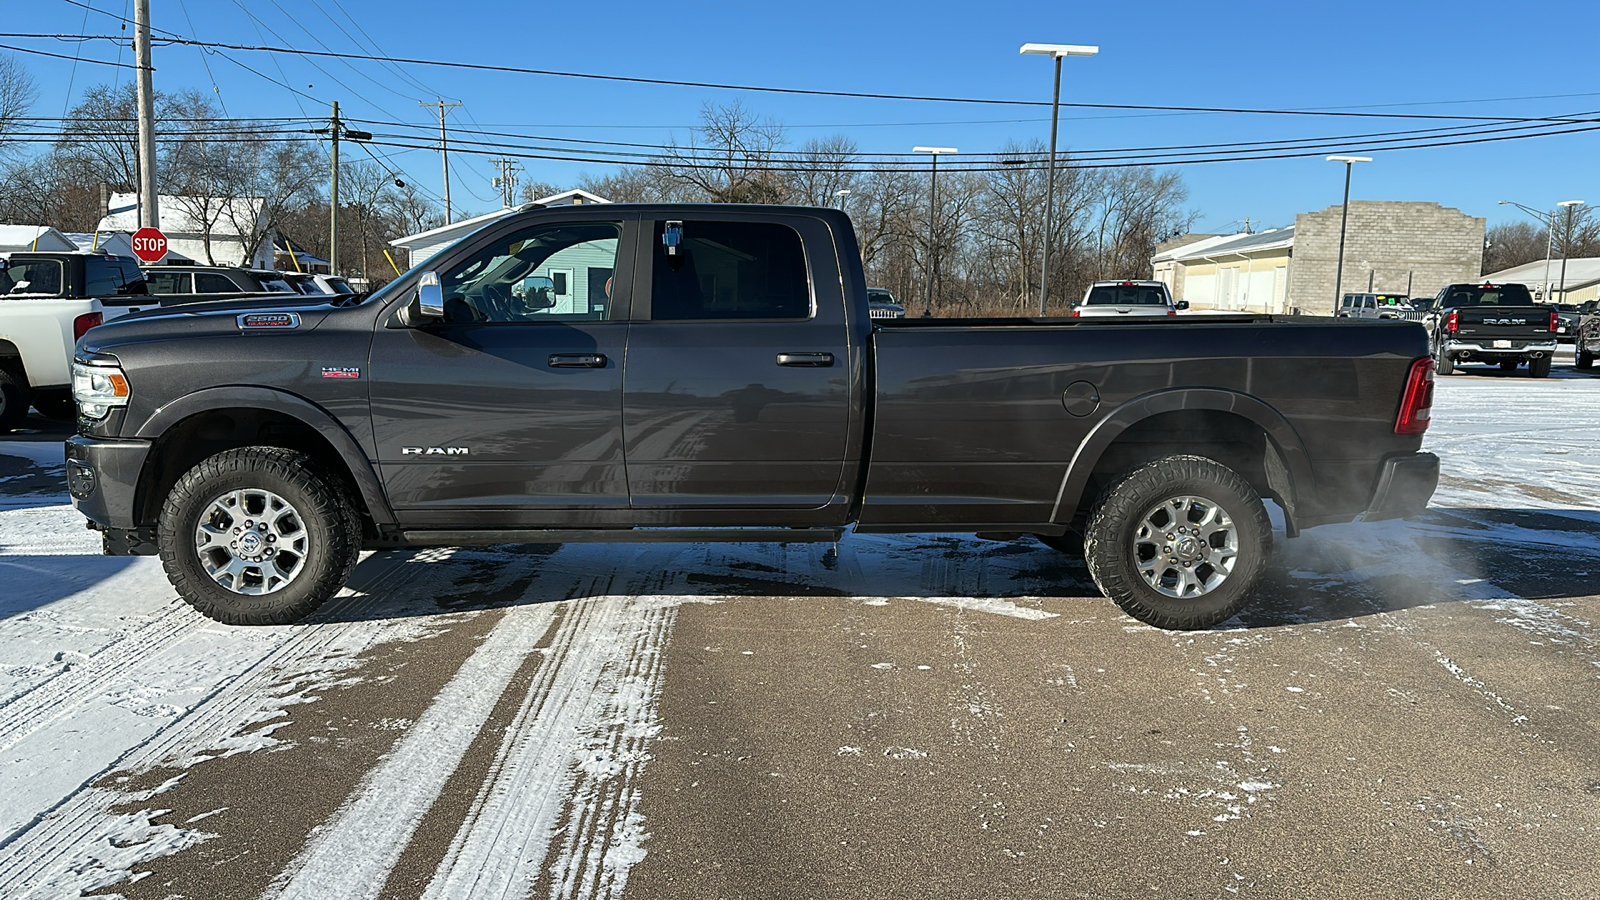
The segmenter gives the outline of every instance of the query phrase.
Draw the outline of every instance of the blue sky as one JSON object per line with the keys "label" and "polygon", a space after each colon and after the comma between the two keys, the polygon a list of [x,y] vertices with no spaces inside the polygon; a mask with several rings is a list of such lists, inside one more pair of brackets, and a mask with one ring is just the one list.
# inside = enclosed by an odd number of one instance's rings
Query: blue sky
{"label": "blue sky", "polygon": [[[154,26],[207,40],[357,51],[368,38],[388,55],[683,80],[884,93],[1049,100],[1050,62],[1016,52],[1027,41],[1099,44],[1100,56],[1065,61],[1062,101],[1187,106],[1318,108],[1466,116],[1563,116],[1600,110],[1600,88],[1585,37],[1600,31],[1600,2],[1431,2],[1350,0],[1339,4],[1243,2],[1101,4],[991,0],[987,3],[723,2],[510,3],[499,0],[151,0]],[[791,144],[842,132],[867,152],[902,152],[926,144],[993,152],[1009,141],[1048,137],[1048,109],[777,95],[410,67],[415,85],[376,63],[352,63],[243,52],[228,55],[317,99],[308,99],[212,55],[209,76],[195,48],[157,47],[157,89],[217,86],[230,116],[323,115],[333,99],[348,116],[436,125],[436,112],[417,106],[438,94],[467,104],[451,113],[452,125],[576,138],[653,143],[686,138],[702,103],[734,100],[787,126]],[[1377,153],[1354,172],[1353,199],[1434,200],[1496,223],[1522,215],[1494,201],[1507,198],[1543,209],[1573,197],[1600,204],[1596,164],[1600,131],[1519,141]],[[1217,114],[1162,114],[1067,109],[1062,114],[1061,145],[1074,150],[1305,138],[1444,126],[1452,122]],[[1181,166],[1202,230],[1231,231],[1246,217],[1258,228],[1291,224],[1295,213],[1339,203],[1344,168],[1316,157]],[[118,21],[60,0],[11,0],[0,31],[115,34]],[[24,55],[42,91],[33,114],[56,117],[86,85],[120,77],[114,68]],[[452,194],[458,211],[481,212],[498,206],[487,160],[452,154]],[[438,193],[441,179],[437,152],[384,150],[403,177]],[[583,172],[605,168],[529,159],[522,177],[568,186]],[[1,42],[72,55],[74,45],[10,39]],[[87,0],[94,8],[131,16],[131,0]],[[115,47],[85,44],[84,58],[117,59]]]}

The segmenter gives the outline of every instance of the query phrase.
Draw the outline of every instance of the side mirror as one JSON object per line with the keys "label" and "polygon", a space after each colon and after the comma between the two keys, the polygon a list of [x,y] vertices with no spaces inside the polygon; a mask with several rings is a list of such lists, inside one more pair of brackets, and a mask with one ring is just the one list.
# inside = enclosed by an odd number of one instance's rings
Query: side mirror
{"label": "side mirror", "polygon": [[550,309],[556,305],[556,287],[553,278],[542,276],[531,276],[524,279],[516,286],[514,293],[522,302],[525,309],[536,310]]}
{"label": "side mirror", "polygon": [[427,271],[420,274],[417,293],[419,312],[425,318],[443,319],[445,313],[441,282],[438,274],[434,271]]}
{"label": "side mirror", "polygon": [[1187,300],[1180,300],[1175,303],[1175,309],[1181,311],[1187,310],[1191,307]]}

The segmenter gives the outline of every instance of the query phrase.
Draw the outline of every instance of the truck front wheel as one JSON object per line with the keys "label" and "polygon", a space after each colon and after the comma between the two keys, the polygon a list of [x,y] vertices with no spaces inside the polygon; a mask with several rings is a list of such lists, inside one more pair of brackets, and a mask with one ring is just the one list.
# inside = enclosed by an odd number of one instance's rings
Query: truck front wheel
{"label": "truck front wheel", "polygon": [[311,613],[342,588],[359,556],[361,541],[360,518],[342,485],[303,453],[282,448],[257,446],[230,450],[207,458],[179,478],[164,503],[158,530],[159,553],[169,580],[188,604],[211,619],[235,625],[286,624]]}
{"label": "truck front wheel", "polygon": [[1170,456],[1147,464],[1124,475],[1104,491],[1091,514],[1085,540],[1085,556],[1089,571],[1099,589],[1132,617],[1157,627],[1188,630],[1208,628],[1231,618],[1249,602],[1270,558],[1271,523],[1256,491],[1236,472],[1210,459],[1194,456]]}

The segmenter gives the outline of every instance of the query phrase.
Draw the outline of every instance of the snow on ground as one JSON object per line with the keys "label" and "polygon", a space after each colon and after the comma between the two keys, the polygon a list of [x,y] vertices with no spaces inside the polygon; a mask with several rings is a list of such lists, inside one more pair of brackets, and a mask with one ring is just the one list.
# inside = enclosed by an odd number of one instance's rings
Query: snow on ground
{"label": "snow on ground", "polygon": [[[100,783],[109,772],[188,767],[218,755],[269,750],[294,707],[349,674],[352,659],[382,643],[417,639],[449,623],[437,607],[388,603],[385,587],[436,578],[437,590],[410,591],[415,598],[460,589],[449,568],[414,564],[461,554],[505,563],[489,581],[465,586],[487,592],[520,572],[518,558],[491,550],[380,554],[364,562],[350,588],[313,627],[229,628],[202,619],[174,596],[154,558],[105,558],[62,492],[37,487],[62,471],[59,443],[0,440],[9,474],[0,486],[0,896],[70,896],[122,882],[137,863],[208,840],[207,822],[151,826],[162,801],[154,791],[143,813],[124,813],[130,796]],[[814,552],[765,544],[721,548],[667,547],[645,551],[657,573],[691,569],[701,577],[659,594],[642,585],[598,585],[558,617],[551,604],[515,605],[332,820],[318,830],[272,890],[277,896],[369,896],[376,890],[528,653],[546,653],[535,684],[500,742],[492,790],[487,784],[425,893],[432,898],[520,892],[540,876],[542,860],[559,860],[554,876],[574,894],[619,892],[644,849],[648,825],[637,813],[637,786],[655,733],[662,664],[678,604],[717,601],[719,572],[746,579],[807,569],[785,562]],[[1561,372],[1555,379],[1442,377],[1426,447],[1441,455],[1444,474],[1434,506],[1446,510],[1538,509],[1600,522],[1600,381]],[[974,613],[1030,619],[1057,617],[1027,590],[1030,576],[999,545],[956,536],[851,536],[812,574],[819,588],[842,589],[865,607],[927,602]],[[1343,573],[1293,572],[1311,591],[1390,574],[1422,575],[1530,635],[1595,648],[1594,627],[1435,562],[1419,574],[1417,541],[1439,536],[1533,547],[1546,539],[1600,553],[1592,536],[1557,536],[1479,518],[1471,531],[1431,522],[1359,524],[1318,529],[1286,555],[1291,568],[1315,546],[1350,562]],[[1198,784],[1184,799],[1221,797],[1214,822],[1243,814],[1233,795],[1268,798],[1274,783],[1256,780],[1248,754],[1216,784]],[[618,548],[569,546],[544,562],[539,578],[571,578],[603,568]],[[1474,676],[1442,653],[1437,663],[1470,687]],[[919,597],[898,595],[908,583],[927,587]]]}

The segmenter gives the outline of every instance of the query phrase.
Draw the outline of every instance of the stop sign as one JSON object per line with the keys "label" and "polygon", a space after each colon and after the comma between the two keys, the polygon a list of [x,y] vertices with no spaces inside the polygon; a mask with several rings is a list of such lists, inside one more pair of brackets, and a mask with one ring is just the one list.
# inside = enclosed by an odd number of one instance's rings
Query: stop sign
{"label": "stop sign", "polygon": [[160,261],[168,253],[168,242],[166,236],[157,228],[146,227],[140,229],[133,234],[131,243],[135,254],[142,262],[153,263]]}

